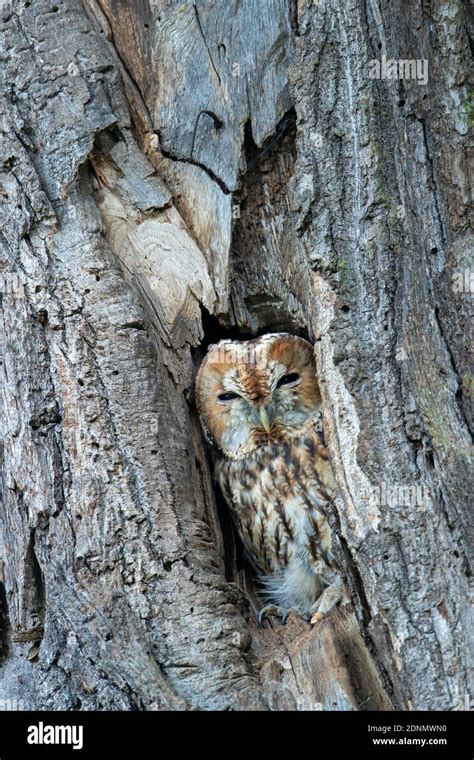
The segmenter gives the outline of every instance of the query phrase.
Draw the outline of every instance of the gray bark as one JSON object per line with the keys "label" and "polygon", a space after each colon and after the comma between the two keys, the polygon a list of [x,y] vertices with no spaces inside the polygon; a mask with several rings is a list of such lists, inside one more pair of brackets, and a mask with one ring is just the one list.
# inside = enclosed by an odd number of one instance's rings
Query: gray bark
{"label": "gray bark", "polygon": [[[460,709],[469,695],[468,588],[472,531],[468,500],[472,491],[472,294],[465,284],[474,265],[469,209],[469,130],[472,125],[468,89],[472,17],[462,2],[369,0],[183,2],[111,0],[20,0],[2,4],[1,234],[2,316],[0,594],[3,645],[0,696],[34,709]],[[235,559],[224,516],[213,491],[209,458],[202,441],[192,400],[193,378],[204,344],[226,329],[238,337],[282,328],[313,338],[324,405],[325,427],[340,492],[330,521],[353,604],[312,628],[293,616],[286,627],[256,628],[251,580]],[[429,82],[369,79],[369,62],[384,55],[394,59],[427,59]],[[418,488],[416,501],[397,495],[393,503],[383,495],[391,486]]]}

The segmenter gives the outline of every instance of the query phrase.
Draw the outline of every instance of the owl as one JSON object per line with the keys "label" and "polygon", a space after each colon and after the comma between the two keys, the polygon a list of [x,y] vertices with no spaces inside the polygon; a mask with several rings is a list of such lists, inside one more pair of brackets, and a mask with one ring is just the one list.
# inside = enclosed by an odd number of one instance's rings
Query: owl
{"label": "owl", "polygon": [[248,341],[224,340],[210,347],[199,369],[196,380],[196,403],[203,431],[216,453],[216,478],[247,553],[258,574],[266,604],[258,614],[259,625],[268,616],[278,616],[283,624],[292,610],[311,622],[319,621],[329,609],[343,600],[344,588],[331,549],[331,534],[327,517],[334,489],[333,476],[322,430],[321,401],[317,380],[312,345],[307,341],[291,334],[273,333]]}

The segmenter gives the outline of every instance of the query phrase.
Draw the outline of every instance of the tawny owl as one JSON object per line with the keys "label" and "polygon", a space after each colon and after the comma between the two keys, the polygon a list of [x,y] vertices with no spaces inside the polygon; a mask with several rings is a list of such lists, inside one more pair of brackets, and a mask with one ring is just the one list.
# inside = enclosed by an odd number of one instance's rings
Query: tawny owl
{"label": "tawny owl", "polygon": [[260,576],[267,604],[259,613],[259,623],[267,615],[279,615],[284,623],[291,610],[307,619],[318,620],[343,597],[343,586],[331,549],[331,534],[327,519],[328,506],[334,489],[332,472],[322,430],[319,394],[312,345],[303,339],[289,334],[274,333],[249,341],[224,340],[210,348],[200,367],[196,381],[196,401],[204,433],[217,452],[216,476],[243,543]]}

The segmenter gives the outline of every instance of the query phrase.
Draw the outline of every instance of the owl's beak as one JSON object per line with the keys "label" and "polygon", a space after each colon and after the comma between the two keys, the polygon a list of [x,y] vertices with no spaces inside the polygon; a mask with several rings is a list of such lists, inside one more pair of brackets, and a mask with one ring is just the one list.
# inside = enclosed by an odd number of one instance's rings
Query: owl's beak
{"label": "owl's beak", "polygon": [[267,433],[270,433],[271,426],[270,424],[270,420],[267,409],[266,407],[262,406],[260,409],[260,419],[264,428]]}

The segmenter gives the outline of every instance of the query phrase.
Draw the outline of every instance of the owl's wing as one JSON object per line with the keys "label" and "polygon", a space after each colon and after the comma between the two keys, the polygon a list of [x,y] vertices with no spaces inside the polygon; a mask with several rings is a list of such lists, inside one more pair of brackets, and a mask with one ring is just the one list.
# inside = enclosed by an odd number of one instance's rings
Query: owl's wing
{"label": "owl's wing", "polygon": [[[271,519],[270,515],[271,511],[270,505],[261,490],[257,479],[247,467],[237,468],[225,461],[217,460],[215,470],[215,476],[226,503],[231,513],[234,525],[242,541],[246,555],[254,569],[259,575],[271,572],[275,569],[269,555],[268,536]],[[267,502],[262,504],[262,497]]]}
{"label": "owl's wing", "polygon": [[323,496],[325,495],[327,501],[332,501],[336,491],[336,486],[328,448],[327,448],[324,435],[321,416],[319,416],[315,423],[314,427],[305,433],[301,440],[295,443],[294,447],[295,451],[295,457],[301,462],[305,469],[307,482],[313,480],[313,476],[316,475],[316,483]]}

